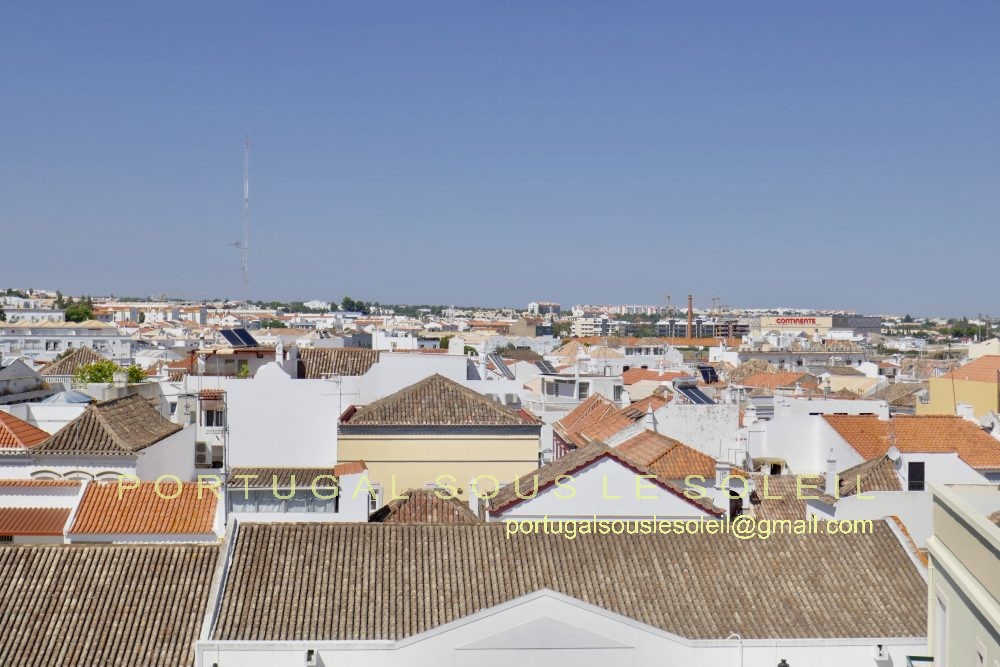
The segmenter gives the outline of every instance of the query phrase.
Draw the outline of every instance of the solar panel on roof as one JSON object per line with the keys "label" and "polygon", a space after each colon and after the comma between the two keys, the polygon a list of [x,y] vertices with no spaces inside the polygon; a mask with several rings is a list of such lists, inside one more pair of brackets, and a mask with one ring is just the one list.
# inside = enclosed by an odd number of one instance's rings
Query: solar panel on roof
{"label": "solar panel on roof", "polygon": [[220,331],[221,334],[232,347],[244,347],[245,345],[236,333],[232,330],[224,329]]}
{"label": "solar panel on roof", "polygon": [[710,384],[720,381],[715,368],[710,365],[704,364],[697,367],[702,377],[704,382]]}
{"label": "solar panel on roof", "polygon": [[696,404],[707,405],[714,404],[714,401],[707,396],[699,388],[692,386],[680,386],[675,388],[693,403]]}
{"label": "solar panel on roof", "polygon": [[243,342],[244,346],[251,346],[255,347],[258,346],[258,342],[254,338],[245,328],[237,328],[232,330]]}
{"label": "solar panel on roof", "polygon": [[502,374],[508,379],[515,379],[514,373],[509,368],[498,353],[492,353],[487,357],[493,364],[498,373]]}
{"label": "solar panel on roof", "polygon": [[536,367],[540,369],[542,373],[547,374],[557,374],[556,370],[549,361],[545,360],[535,362]]}

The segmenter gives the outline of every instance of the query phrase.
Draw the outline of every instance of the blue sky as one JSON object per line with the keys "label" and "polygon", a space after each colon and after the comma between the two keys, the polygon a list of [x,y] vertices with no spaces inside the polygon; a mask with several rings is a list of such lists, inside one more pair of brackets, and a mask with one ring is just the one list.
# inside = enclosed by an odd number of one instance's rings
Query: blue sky
{"label": "blue sky", "polygon": [[355,297],[390,302],[521,304],[541,298],[569,303],[660,302],[664,292],[733,304],[856,308],[862,311],[997,315],[997,252],[1000,222],[1000,2],[758,3],[574,2],[75,3],[11,2],[0,4],[0,228],[5,251],[0,284],[94,293],[237,297],[241,287],[236,242],[240,235],[241,143],[245,127],[251,132],[251,299]]}

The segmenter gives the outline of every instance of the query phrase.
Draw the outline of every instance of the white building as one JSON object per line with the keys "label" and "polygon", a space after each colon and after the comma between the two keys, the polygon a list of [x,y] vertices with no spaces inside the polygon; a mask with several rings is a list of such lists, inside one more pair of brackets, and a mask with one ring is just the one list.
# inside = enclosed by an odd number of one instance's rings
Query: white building
{"label": "white building", "polygon": [[852,535],[849,542],[831,535],[772,535],[769,539],[740,541],[731,535],[625,534],[582,534],[570,540],[562,534],[509,534],[515,523],[470,525],[272,524],[241,522],[226,539],[231,559],[220,559],[206,619],[196,646],[196,666],[211,667],[373,666],[450,664],[487,666],[604,665],[712,665],[840,667],[844,665],[906,665],[906,657],[926,652],[926,573],[909,546],[885,522],[876,522],[870,534]]}

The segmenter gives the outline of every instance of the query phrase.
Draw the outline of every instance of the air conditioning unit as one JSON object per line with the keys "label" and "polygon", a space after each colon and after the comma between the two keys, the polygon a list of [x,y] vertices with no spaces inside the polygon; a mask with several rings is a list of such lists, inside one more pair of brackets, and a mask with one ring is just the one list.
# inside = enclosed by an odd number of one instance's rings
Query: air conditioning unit
{"label": "air conditioning unit", "polygon": [[195,461],[196,465],[210,466],[212,462],[211,448],[206,443],[202,442],[196,442]]}

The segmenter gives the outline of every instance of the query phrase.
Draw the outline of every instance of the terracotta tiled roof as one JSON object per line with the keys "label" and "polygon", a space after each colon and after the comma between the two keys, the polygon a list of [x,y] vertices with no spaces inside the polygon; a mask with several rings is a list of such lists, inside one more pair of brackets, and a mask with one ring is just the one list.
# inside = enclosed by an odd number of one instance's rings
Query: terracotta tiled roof
{"label": "terracotta tiled roof", "polygon": [[459,524],[479,523],[483,521],[473,513],[466,503],[457,498],[449,497],[448,490],[422,489],[412,489],[403,493],[409,498],[392,500],[370,516],[369,521],[389,524],[402,523],[448,523]]}
{"label": "terracotta tiled roof", "polygon": [[707,481],[715,478],[715,459],[674,439],[648,429],[616,446],[616,450],[632,460],[651,469],[656,473],[668,479],[683,479],[690,475],[702,475]]}
{"label": "terracotta tiled roof", "polygon": [[[806,498],[819,498],[823,491],[823,476],[817,476],[788,474],[784,475],[769,475],[751,474],[752,479],[756,482],[757,488],[751,495],[750,500],[753,516],[759,519],[778,520],[794,520],[806,518]],[[803,487],[800,499],[797,483],[800,476]]]}
{"label": "terracotta tiled roof", "polygon": [[70,508],[5,507],[0,509],[0,536],[61,536],[70,513]]}
{"label": "terracotta tiled roof", "polygon": [[554,423],[553,428],[564,440],[577,446],[583,446],[587,443],[580,435],[581,431],[596,423],[600,420],[616,411],[615,403],[599,394],[594,394],[561,419]]}
{"label": "terracotta tiled roof", "polygon": [[296,488],[310,488],[315,481],[317,488],[333,488],[336,484],[336,475],[334,467],[235,467],[231,470],[227,483],[230,488],[291,488],[293,481]]}
{"label": "terracotta tiled roof", "polygon": [[380,351],[361,348],[299,348],[299,377],[306,379],[320,379],[329,375],[356,376],[365,374],[379,359]]}
{"label": "terracotta tiled roof", "polygon": [[864,459],[869,460],[882,457],[893,442],[899,451],[913,453],[957,453],[960,458],[971,467],[982,470],[1000,470],[1000,442],[992,437],[976,424],[956,416],[897,416],[889,420],[881,420],[873,416],[828,415],[823,417]]}
{"label": "terracotta tiled roof", "polygon": [[222,389],[201,389],[198,394],[199,399],[206,400],[220,400],[224,398],[226,392]]}
{"label": "terracotta tiled roof", "polygon": [[586,442],[607,439],[645,417],[648,409],[655,411],[667,403],[667,399],[657,395],[652,395],[646,398],[631,404],[620,409],[580,431],[580,437]]}
{"label": "terracotta tiled roof", "polygon": [[0,548],[0,572],[8,573],[0,590],[0,616],[3,620],[3,630],[0,634],[0,665],[60,664],[65,665],[110,665],[154,667],[189,667],[194,665],[194,648],[206,611],[208,595],[219,549],[213,546],[21,546]]}
{"label": "terracotta tiled roof", "polygon": [[757,373],[772,373],[777,371],[777,367],[762,359],[751,359],[742,363],[729,373],[729,379],[732,384],[740,384],[745,379]]}
{"label": "terracotta tiled roof", "polygon": [[[630,458],[616,448],[610,448],[601,442],[596,442],[570,452],[556,460],[542,466],[530,475],[537,475],[537,484],[539,492],[554,485],[557,478],[567,475],[572,476],[578,472],[604,459],[611,459],[639,474],[656,474],[652,469]],[[498,489],[495,495],[488,501],[488,511],[492,514],[498,514],[524,501],[521,496],[528,496],[534,489],[534,479],[525,474],[528,480],[521,480],[520,487],[514,482]],[[650,482],[657,483],[660,487],[710,515],[721,516],[723,512],[706,499],[691,499],[684,493],[684,489],[666,478],[660,476]],[[518,488],[522,489],[519,497]]]}
{"label": "terracotta tiled roof", "polygon": [[[926,583],[885,521],[874,521],[871,534],[843,535],[778,533],[765,540],[739,540],[732,535],[678,535],[578,534],[574,540],[542,533],[506,537],[503,523],[472,525],[395,524],[241,524],[211,637],[215,640],[392,640],[409,637],[546,588],[685,638],[720,640],[737,631],[744,639],[853,638],[926,637]],[[751,586],[747,585],[747,573],[758,573]],[[330,554],[337,554],[336,567],[331,566]]]}
{"label": "terracotta tiled roof", "polygon": [[893,463],[888,457],[883,455],[847,469],[839,473],[839,491],[841,498],[859,493],[864,493],[880,491],[899,491],[903,489]]}
{"label": "terracotta tiled roof", "polygon": [[115,482],[90,482],[85,490],[69,534],[211,534],[214,530],[214,523],[218,500],[213,490],[203,486],[199,493],[198,483],[182,483],[179,494],[176,483],[164,482],[157,491],[155,482],[142,482],[135,489]]}
{"label": "terracotta tiled roof", "polygon": [[108,456],[132,454],[148,447],[181,430],[181,426],[166,419],[139,394],[130,394],[123,397],[91,405],[81,414],[45,441],[32,449],[32,454],[74,454]]}
{"label": "terracotta tiled roof", "polygon": [[341,422],[341,429],[357,426],[527,426],[532,425],[523,418],[492,400],[441,375],[436,374],[359,409],[352,414],[348,412]]}
{"label": "terracotta tiled roof", "polygon": [[914,383],[894,382],[886,385],[875,392],[868,397],[872,400],[885,400],[890,406],[897,407],[914,407],[918,399],[919,393],[927,388],[926,383]]}
{"label": "terracotta tiled roof", "polygon": [[108,359],[101,355],[89,347],[79,347],[71,353],[63,358],[49,363],[40,370],[39,374],[45,376],[73,376],[80,367],[101,361],[105,361]]}
{"label": "terracotta tiled roof", "polygon": [[627,386],[643,380],[666,382],[681,377],[685,377],[689,375],[688,373],[673,371],[665,371],[661,374],[658,369],[631,368],[623,373],[623,384]]}
{"label": "terracotta tiled roof", "polygon": [[345,461],[336,464],[333,469],[334,474],[337,476],[359,474],[366,471],[367,467],[364,461]]}
{"label": "terracotta tiled roof", "polygon": [[1000,356],[996,355],[985,355],[943,375],[942,377],[948,379],[976,381],[979,382],[986,382],[994,384],[998,383],[998,372],[1000,372]]}
{"label": "terracotta tiled roof", "polygon": [[816,378],[806,373],[786,371],[788,372],[760,373],[756,373],[745,378],[741,381],[733,383],[746,387],[767,389],[788,388],[794,387],[798,382],[803,388],[817,386]]}
{"label": "terracotta tiled roof", "polygon": [[0,479],[0,488],[46,488],[69,487],[77,487],[82,483],[76,480],[56,479]]}
{"label": "terracotta tiled roof", "polygon": [[0,411],[0,449],[10,448],[15,449],[30,447],[38,444],[49,437],[48,433],[23,420],[7,412]]}

